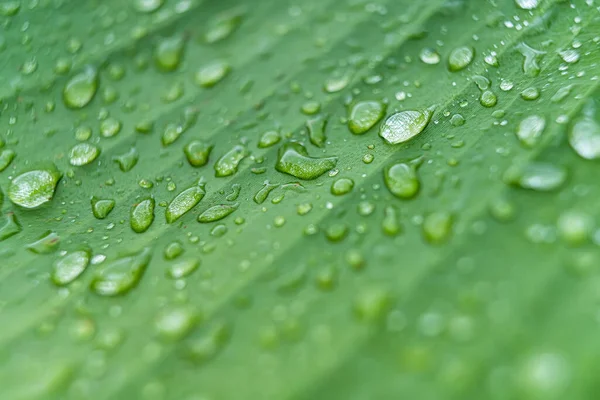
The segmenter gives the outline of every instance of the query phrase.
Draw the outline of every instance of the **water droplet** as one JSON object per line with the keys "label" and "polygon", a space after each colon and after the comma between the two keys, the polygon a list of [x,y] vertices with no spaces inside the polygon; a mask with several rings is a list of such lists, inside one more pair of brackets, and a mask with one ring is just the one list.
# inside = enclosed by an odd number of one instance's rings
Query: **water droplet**
{"label": "water droplet", "polygon": [[116,136],[120,132],[122,125],[120,121],[114,118],[107,118],[101,122],[100,127],[100,133],[102,137],[108,138]]}
{"label": "water droplet", "polygon": [[164,256],[166,260],[172,260],[178,258],[184,251],[184,249],[182,245],[179,241],[173,241],[166,246],[164,252]]}
{"label": "water droplet", "polygon": [[60,238],[56,232],[52,231],[48,231],[43,234],[35,241],[26,245],[27,250],[37,254],[48,254],[56,251],[60,242]]}
{"label": "water droplet", "polygon": [[175,197],[170,203],[166,209],[165,214],[166,220],[168,224],[175,222],[199,203],[205,195],[205,183],[201,181],[198,184],[184,190]]}
{"label": "water droplet", "polygon": [[164,4],[164,0],[135,0],[134,3],[135,10],[141,13],[151,13],[157,10]]}
{"label": "water droplet", "polygon": [[198,222],[202,223],[206,223],[213,222],[221,220],[234,212],[239,207],[239,203],[231,204],[222,204],[211,207],[202,213],[198,218]]}
{"label": "water droplet", "polygon": [[492,91],[488,90],[484,91],[486,92],[483,92],[480,98],[480,104],[485,107],[489,108],[494,107],[497,103],[497,97]]}
{"label": "water droplet", "polygon": [[55,261],[51,275],[51,279],[54,284],[58,286],[65,286],[77,279],[85,270],[90,263],[91,255],[90,250],[77,250],[69,253]]}
{"label": "water droplet", "polygon": [[406,142],[421,133],[426,127],[430,121],[434,111],[434,107],[431,107],[422,111],[402,111],[394,114],[387,118],[381,126],[379,135],[389,144],[397,144]]}
{"label": "water droplet", "polygon": [[329,225],[325,231],[325,235],[327,239],[331,242],[339,242],[343,240],[347,235],[349,230],[347,225],[343,223],[336,223]]}
{"label": "water droplet", "polygon": [[5,149],[0,152],[0,172],[4,171],[11,163],[14,159],[16,155],[16,153],[12,150],[8,149]]}
{"label": "water droplet", "polygon": [[[281,139],[281,138],[280,134],[276,131],[267,131],[262,134],[259,140],[258,145],[259,148],[267,148],[272,146],[278,143]],[[308,126],[310,130],[310,127],[307,122],[307,126]]]}
{"label": "water droplet", "polygon": [[367,216],[371,215],[374,211],[375,210],[375,206],[376,205],[371,202],[367,201],[361,201],[358,205],[357,210],[358,208],[358,214],[362,216]]}
{"label": "water droplet", "polygon": [[236,173],[238,169],[239,164],[248,154],[247,150],[242,145],[237,145],[227,152],[220,158],[216,162],[214,166],[215,174],[216,177],[223,177],[230,176]]}
{"label": "water droplet", "polygon": [[324,147],[326,140],[326,129],[329,117],[322,115],[315,118],[308,120],[306,124],[310,141],[314,145],[318,147]]}
{"label": "water droplet", "polygon": [[537,88],[533,87],[528,87],[521,92],[521,96],[524,100],[531,101],[535,100],[540,97],[540,92]]}
{"label": "water droplet", "polygon": [[169,266],[166,272],[166,276],[171,279],[181,279],[193,273],[200,265],[200,260],[187,259],[175,263]]}
{"label": "water droplet", "polygon": [[567,50],[560,51],[559,54],[563,61],[570,64],[573,64],[579,61],[580,57],[580,55],[578,51],[574,49],[565,49]]}
{"label": "water droplet", "polygon": [[600,159],[600,124],[595,120],[594,116],[596,108],[594,101],[589,101],[584,108],[583,112],[583,116],[575,120],[569,132],[569,144],[578,155],[583,158],[589,160]]}
{"label": "water droplet", "polygon": [[152,198],[147,198],[134,205],[131,210],[130,215],[130,224],[132,229],[137,233],[142,233],[146,231],[151,225],[154,220],[154,216],[155,200]]}
{"label": "water droplet", "polygon": [[91,102],[97,91],[98,83],[98,72],[96,68],[91,66],[86,66],[83,71],[71,78],[66,84],[63,90],[63,100],[66,106],[72,109],[81,109]]}
{"label": "water droplet", "polygon": [[455,127],[461,126],[465,124],[466,121],[464,117],[460,114],[455,114],[451,117],[450,121],[451,125]]}
{"label": "water droplet", "polygon": [[19,11],[21,6],[21,2],[18,0],[7,0],[9,1],[4,1],[0,6],[0,15],[5,16],[12,16],[16,15]]}
{"label": "water droplet", "polygon": [[568,363],[560,354],[546,352],[548,353],[538,353],[528,357],[518,371],[515,371],[523,397],[521,398],[536,399],[545,399],[570,397],[565,392],[571,380],[571,371]]}
{"label": "water droplet", "polygon": [[515,0],[515,4],[520,8],[524,10],[532,10],[536,8],[539,4],[539,0]]}
{"label": "water droplet", "polygon": [[516,134],[521,143],[525,146],[530,148],[536,146],[540,140],[546,124],[545,118],[537,115],[533,115],[526,118],[521,121],[517,130]]}
{"label": "water droplet", "polygon": [[260,204],[261,204],[267,199],[270,192],[274,190],[275,188],[279,187],[279,184],[271,184],[269,181],[265,181],[262,188],[256,193],[253,199],[255,203]]}
{"label": "water droplet", "polygon": [[157,45],[154,51],[154,61],[159,70],[166,72],[170,72],[176,70],[179,66],[181,62],[184,50],[185,43],[185,39],[183,35],[176,35],[171,37],[162,39]]}
{"label": "water droplet", "polygon": [[339,196],[344,195],[352,191],[352,190],[354,186],[354,182],[352,179],[346,178],[340,178],[333,182],[331,188],[331,193],[334,195]]}
{"label": "water droplet", "polygon": [[448,69],[452,72],[460,71],[468,66],[473,60],[475,53],[474,48],[469,46],[463,46],[455,49],[450,53],[448,60]]}
{"label": "water droplet", "polygon": [[354,301],[354,313],[359,320],[365,322],[373,323],[382,321],[388,313],[391,301],[389,290],[378,287],[370,287],[372,288],[364,289],[359,293]]}
{"label": "water droplet", "polygon": [[320,111],[321,107],[321,105],[318,101],[312,100],[311,100],[304,103],[301,108],[301,112],[306,115],[312,115],[316,114]]}
{"label": "water droplet", "polygon": [[358,135],[366,133],[368,131],[384,117],[386,109],[385,104],[377,101],[365,101],[357,103],[351,107],[348,118],[348,126],[351,132]]}
{"label": "water droplet", "polygon": [[130,171],[137,163],[139,159],[139,155],[136,148],[132,147],[128,152],[118,156],[113,157],[113,161],[114,161],[118,164],[121,171],[126,172]]}
{"label": "water droplet", "polygon": [[195,75],[195,80],[196,84],[202,87],[206,88],[210,88],[214,86],[226,77],[229,73],[231,68],[228,62],[222,61],[213,61],[213,62],[204,66],[197,71]]}
{"label": "water droplet", "polygon": [[107,217],[113,209],[115,205],[115,201],[111,199],[100,199],[92,196],[91,203],[92,212],[95,218],[99,219],[103,219]]}
{"label": "water droplet", "polygon": [[197,167],[201,167],[207,164],[211,152],[214,146],[202,141],[195,140],[187,144],[184,148],[184,153],[190,165]]}
{"label": "water droplet", "polygon": [[420,52],[419,57],[422,62],[429,65],[434,65],[438,64],[441,60],[441,58],[439,54],[435,49],[429,48],[423,48]]}
{"label": "water droplet", "polygon": [[539,191],[549,191],[557,189],[565,183],[567,178],[567,172],[565,168],[544,162],[533,162],[520,166],[516,165],[509,168],[505,173],[503,178],[505,183],[527,189]]}
{"label": "water droplet", "polygon": [[195,338],[188,343],[186,350],[186,356],[196,363],[201,364],[205,363],[216,357],[225,346],[229,340],[231,334],[231,330],[229,326],[221,321],[213,324],[207,332],[200,337]]}
{"label": "water droplet", "polygon": [[6,214],[6,221],[0,228],[0,242],[1,242],[19,233],[22,229],[14,213],[10,212]]}
{"label": "water droplet", "polygon": [[237,28],[241,22],[244,12],[240,9],[233,9],[235,10],[228,11],[211,21],[207,30],[204,36],[205,43],[212,44],[224,40],[230,36]]}
{"label": "water droplet", "polygon": [[515,205],[505,198],[503,197],[498,197],[493,199],[490,203],[489,208],[491,214],[497,221],[502,222],[508,222],[513,220],[516,214],[516,210]]}
{"label": "water droplet", "polygon": [[417,195],[420,189],[420,181],[417,174],[417,170],[424,160],[423,157],[420,157],[404,163],[397,163],[384,169],[384,182],[391,193],[395,196],[401,199],[412,199]]}
{"label": "water droplet", "polygon": [[480,75],[476,75],[472,77],[473,82],[478,86],[479,90],[483,91],[488,90],[491,84],[490,80],[484,76]]}
{"label": "water droplet", "polygon": [[570,93],[573,87],[573,85],[568,85],[562,87],[558,89],[556,93],[552,96],[551,101],[554,103],[558,103],[564,100]]}
{"label": "water droplet", "polygon": [[593,217],[580,211],[570,210],[561,214],[557,222],[558,233],[562,239],[568,244],[572,246],[578,246],[587,242],[591,237],[594,230],[594,221]]}
{"label": "water droplet", "polygon": [[337,157],[328,157],[318,158],[308,156],[308,152],[305,147],[299,143],[291,142],[282,145],[278,152],[277,162],[275,167],[277,171],[288,174],[300,179],[309,180],[315,179],[332,169],[337,165]]}
{"label": "water droplet", "polygon": [[151,259],[151,248],[145,248],[138,253],[120,258],[101,266],[97,269],[93,278],[90,284],[90,288],[94,293],[104,296],[115,296],[125,294],[135,287],[141,279]]}
{"label": "water droplet", "polygon": [[158,315],[155,321],[155,327],[158,334],[163,340],[174,341],[180,340],[188,335],[200,320],[199,315],[188,307],[174,307],[163,311]]}
{"label": "water droplet", "polygon": [[241,185],[236,183],[237,184],[233,184],[231,188],[232,192],[228,195],[227,194],[226,200],[229,201],[233,201],[237,200],[241,190]]}
{"label": "water droplet", "polygon": [[388,236],[395,236],[401,232],[401,226],[399,222],[399,218],[398,213],[395,207],[391,206],[387,206],[384,211],[384,217],[382,221],[382,229],[384,233]]}
{"label": "water droplet", "polygon": [[20,174],[11,181],[7,194],[10,200],[15,204],[28,209],[37,208],[52,199],[58,183],[62,176],[53,163],[48,163],[38,169],[36,169]]}
{"label": "water droplet", "polygon": [[330,78],[325,82],[324,87],[324,91],[327,93],[335,93],[339,92],[345,88],[350,82],[350,77],[346,75],[340,77]]}
{"label": "water droplet", "polygon": [[436,211],[426,216],[423,221],[423,235],[427,242],[437,245],[446,242],[449,238],[452,232],[453,220],[452,214],[442,211]]}
{"label": "water droplet", "polygon": [[539,75],[541,68],[539,65],[541,58],[547,53],[532,48],[526,44],[522,42],[516,46],[516,50],[522,54],[524,58],[523,67],[523,71],[527,77],[535,77]]}
{"label": "water droplet", "polygon": [[100,149],[96,146],[92,144],[88,143],[81,143],[76,145],[70,150],[69,159],[70,164],[74,166],[81,166],[89,164],[95,160],[100,154]]}

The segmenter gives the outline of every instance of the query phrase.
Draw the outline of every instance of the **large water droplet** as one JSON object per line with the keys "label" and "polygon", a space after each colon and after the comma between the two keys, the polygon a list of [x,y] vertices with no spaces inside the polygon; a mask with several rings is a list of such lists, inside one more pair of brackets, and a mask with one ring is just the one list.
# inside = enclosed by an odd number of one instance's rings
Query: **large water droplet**
{"label": "large water droplet", "polygon": [[397,163],[384,169],[384,182],[392,194],[397,197],[403,199],[412,199],[417,195],[420,189],[420,181],[417,172],[418,167],[423,163],[423,157],[418,158],[404,163]]}
{"label": "large water droplet", "polygon": [[285,144],[279,149],[277,161],[275,167],[277,171],[288,174],[300,179],[309,180],[315,179],[333,168],[337,165],[337,157],[324,157],[322,158],[310,157],[306,148],[299,143],[293,142]]}
{"label": "large water droplet", "polygon": [[363,101],[355,104],[350,110],[348,120],[348,125],[349,129],[352,133],[357,135],[366,133],[368,131],[384,117],[386,109],[385,104],[377,101]]}
{"label": "large water droplet", "polygon": [[166,209],[165,214],[167,223],[172,223],[178,220],[183,215],[188,212],[200,202],[206,193],[205,188],[205,183],[201,181],[199,183],[179,193],[170,203]]}
{"label": "large water droplet", "polygon": [[202,213],[198,218],[198,222],[202,223],[206,223],[218,221],[226,217],[234,212],[239,207],[239,202],[234,204],[222,204],[211,207]]}
{"label": "large water droplet", "polygon": [[394,114],[387,118],[383,124],[381,125],[379,134],[384,140],[390,144],[397,144],[406,142],[421,133],[426,127],[430,121],[435,108],[431,107],[422,111],[402,111]]}
{"label": "large water droplet", "polygon": [[86,66],[84,70],[70,79],[66,84],[63,90],[63,100],[66,106],[73,109],[79,109],[84,107],[91,102],[97,91],[98,83],[98,72],[96,68],[92,66]]}
{"label": "large water droplet", "polygon": [[57,185],[62,176],[53,163],[49,163],[38,169],[33,170],[20,174],[11,181],[7,194],[9,198],[13,203],[22,207],[30,209],[38,207],[52,199]]}
{"label": "large water droplet", "polygon": [[103,296],[115,296],[127,293],[137,285],[141,279],[151,259],[151,248],[146,248],[138,253],[120,258],[100,267],[96,272],[90,284],[91,291]]}
{"label": "large water droplet", "polygon": [[453,72],[459,71],[467,67],[473,60],[475,53],[474,48],[469,46],[463,46],[455,49],[450,53],[448,60],[448,69]]}
{"label": "large water droplet", "polygon": [[89,264],[91,257],[91,252],[88,250],[80,250],[71,252],[59,259],[54,263],[51,278],[52,282],[58,286],[63,286],[72,282],[80,276],[85,270]]}
{"label": "large water droplet", "polygon": [[216,177],[223,177],[230,176],[236,173],[238,169],[239,164],[248,154],[247,150],[242,145],[237,145],[227,152],[220,158],[216,162],[214,166],[215,174]]}
{"label": "large water droplet", "polygon": [[533,115],[528,117],[521,121],[517,130],[516,134],[521,143],[525,146],[530,148],[535,146],[540,140],[546,123],[545,118],[537,115]]}
{"label": "large water droplet", "polygon": [[140,233],[145,232],[151,225],[154,220],[154,214],[155,202],[154,198],[148,198],[141,201],[132,207],[130,214],[130,223],[131,227],[135,232]]}

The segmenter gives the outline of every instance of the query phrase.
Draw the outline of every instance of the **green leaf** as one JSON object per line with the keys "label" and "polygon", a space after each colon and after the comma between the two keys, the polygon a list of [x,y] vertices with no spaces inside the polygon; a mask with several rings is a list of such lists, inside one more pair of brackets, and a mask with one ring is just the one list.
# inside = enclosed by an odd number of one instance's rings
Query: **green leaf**
{"label": "green leaf", "polygon": [[0,7],[0,198],[0,398],[14,400],[45,399],[593,399],[600,367],[597,334],[600,228],[598,161],[600,153],[600,21],[596,2],[584,0],[308,0],[292,2],[276,0],[179,0],[5,1]]}

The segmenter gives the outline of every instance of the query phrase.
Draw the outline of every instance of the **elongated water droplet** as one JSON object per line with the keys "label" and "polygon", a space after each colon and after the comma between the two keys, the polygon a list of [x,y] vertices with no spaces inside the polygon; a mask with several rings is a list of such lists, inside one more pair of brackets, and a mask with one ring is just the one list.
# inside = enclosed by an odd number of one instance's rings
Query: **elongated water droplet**
{"label": "elongated water droplet", "polygon": [[201,167],[207,164],[209,159],[210,154],[214,146],[205,142],[197,140],[195,140],[187,144],[184,148],[184,153],[190,165],[194,167]]}
{"label": "elongated water droplet", "polygon": [[130,214],[130,223],[131,227],[135,232],[140,233],[145,232],[151,225],[154,220],[154,214],[155,202],[154,198],[148,198],[141,201],[132,207]]}
{"label": "elongated water droplet", "polygon": [[6,214],[6,219],[4,223],[0,228],[0,242],[1,242],[19,233],[22,229],[14,213],[10,212]]}
{"label": "elongated water droplet", "polygon": [[200,265],[200,261],[193,259],[187,259],[176,262],[168,267],[165,273],[168,278],[173,279],[180,279],[185,277],[193,273]]}
{"label": "elongated water droplet", "polygon": [[523,71],[527,77],[535,77],[539,75],[541,68],[539,64],[542,58],[547,52],[540,51],[535,49],[522,42],[516,46],[516,50],[521,53],[524,58],[523,67]]}
{"label": "elongated water droplet", "polygon": [[113,161],[117,163],[121,171],[126,172],[130,171],[137,163],[139,159],[139,155],[136,148],[132,147],[129,151],[123,154],[113,157]]}
{"label": "elongated water droplet", "polygon": [[384,211],[384,217],[382,221],[382,229],[385,235],[390,236],[395,236],[399,234],[401,230],[401,225],[400,225],[398,213],[395,207],[391,206],[387,206]]}
{"label": "elongated water droplet", "polygon": [[591,99],[584,108],[583,112],[583,116],[575,120],[569,132],[569,143],[573,150],[581,157],[588,160],[595,160],[600,158],[600,123],[597,122],[595,118],[596,107],[594,102]]}
{"label": "elongated water droplet", "polygon": [[455,49],[450,53],[448,60],[448,69],[453,72],[459,71],[465,68],[473,61],[475,53],[473,47],[467,46],[463,46]]}
{"label": "elongated water droplet", "polygon": [[229,73],[231,68],[228,62],[222,61],[215,61],[211,63],[204,66],[197,71],[195,75],[195,83],[201,87],[210,88],[214,86],[226,77]]}
{"label": "elongated water droplet", "polygon": [[71,165],[76,166],[81,166],[89,164],[95,160],[100,154],[100,149],[96,146],[92,144],[88,143],[81,143],[76,145],[70,150],[69,157],[69,161]]}
{"label": "elongated water droplet", "polygon": [[267,148],[272,146],[278,143],[281,139],[281,138],[280,134],[276,131],[268,131],[264,133],[263,133],[260,138],[258,144],[258,148]]}
{"label": "elongated water droplet", "polygon": [[483,91],[488,90],[491,84],[490,80],[484,76],[480,75],[476,75],[472,77],[473,82],[477,85],[480,90]]}
{"label": "elongated water droplet", "polygon": [[96,197],[92,197],[91,202],[91,206],[94,217],[98,219],[102,219],[106,218],[113,209],[115,205],[115,201],[111,199],[101,199]]}
{"label": "elongated water droplet", "polygon": [[218,221],[226,217],[234,212],[239,207],[239,202],[234,204],[222,204],[211,207],[202,213],[198,218],[198,222],[202,223],[206,223]]}
{"label": "elongated water droplet", "polygon": [[227,194],[226,200],[229,201],[233,201],[237,200],[241,190],[241,185],[236,183],[237,184],[233,184],[231,188],[232,192],[228,195]]}
{"label": "elongated water droplet", "polygon": [[216,162],[214,166],[215,174],[216,177],[223,177],[230,176],[236,173],[238,169],[239,163],[248,155],[247,150],[242,145],[237,145],[227,152],[220,158]]}
{"label": "elongated water droplet", "polygon": [[162,311],[157,317],[155,321],[155,327],[158,334],[163,340],[172,341],[181,340],[190,333],[195,326],[200,320],[199,315],[190,308],[181,306],[179,307],[175,307]]}
{"label": "elongated water droplet", "polygon": [[348,122],[349,130],[354,134],[358,135],[363,134],[370,130],[374,126],[384,117],[386,109],[385,104],[377,101],[364,101],[356,103],[349,111]]}
{"label": "elongated water droplet", "polygon": [[424,48],[420,51],[419,56],[420,60],[424,63],[430,65],[434,65],[438,64],[441,60],[441,58],[439,54],[435,49],[429,48]]}
{"label": "elongated water droplet", "polygon": [[10,200],[15,204],[28,209],[36,208],[51,200],[53,198],[56,187],[62,175],[53,163],[48,163],[36,169],[20,174],[12,180],[9,186],[7,194]]}
{"label": "elongated water droplet", "polygon": [[419,157],[419,158],[406,162],[394,164],[384,169],[384,182],[391,193],[395,196],[401,199],[412,199],[417,195],[420,189],[420,181],[417,172],[418,167],[423,163],[423,157]]}
{"label": "elongated water droplet", "polygon": [[8,149],[7,149],[0,151],[0,172],[4,171],[11,163],[17,154],[12,150]]}
{"label": "elongated water droplet", "polygon": [[354,186],[354,182],[352,179],[346,178],[340,178],[333,182],[331,188],[331,193],[334,195],[339,196],[344,195],[352,191],[352,190]]}
{"label": "elongated water droplet", "polygon": [[100,267],[96,272],[90,284],[90,288],[94,293],[104,296],[115,296],[125,294],[135,287],[141,279],[151,259],[151,248],[144,248],[143,250],[135,254],[123,257],[108,263]]}
{"label": "elongated water droplet", "polygon": [[506,171],[503,177],[505,183],[527,189],[539,191],[549,191],[557,189],[565,183],[567,178],[567,173],[566,168],[543,162],[533,162],[528,164],[519,166],[512,166]]}
{"label": "elongated water droplet", "polygon": [[205,182],[201,181],[197,184],[187,189],[178,194],[170,203],[166,209],[165,214],[167,223],[172,223],[176,221],[198,204],[202,199],[206,193],[205,188]]}
{"label": "elongated water droplet", "polygon": [[388,144],[397,144],[406,142],[421,133],[426,127],[431,119],[435,108],[431,107],[422,111],[403,111],[393,114],[385,120],[385,122],[381,125],[379,134]]}
{"label": "elongated water droplet", "polygon": [[428,243],[437,245],[446,242],[449,238],[452,232],[453,220],[452,214],[444,211],[437,211],[427,215],[424,219],[422,228],[424,237]]}
{"label": "elongated water droplet", "polygon": [[26,248],[30,251],[37,254],[46,254],[51,253],[57,250],[60,242],[60,238],[56,232],[51,231],[47,231],[35,241],[26,245]]}
{"label": "elongated water droplet", "polygon": [[333,168],[337,165],[337,157],[324,157],[322,158],[310,157],[306,148],[299,143],[293,142],[282,145],[278,152],[278,157],[275,167],[277,171],[288,174],[300,179],[309,180],[315,179]]}
{"label": "elongated water droplet", "polygon": [[91,102],[97,91],[98,85],[98,72],[96,68],[92,66],[86,66],[83,71],[71,78],[66,84],[63,90],[63,100],[66,106],[72,109],[81,109]]}
{"label": "elongated water droplet", "polygon": [[205,43],[212,44],[221,41],[229,37],[237,28],[241,22],[244,12],[240,9],[234,9],[236,10],[229,11],[221,15],[212,21],[211,22],[204,36]]}
{"label": "elongated water droplet", "polygon": [[134,3],[135,10],[141,13],[151,13],[157,10],[163,5],[165,0],[135,0]]}
{"label": "elongated water droplet", "polygon": [[318,117],[308,120],[306,124],[310,141],[314,145],[318,147],[324,147],[326,140],[326,130],[328,121],[328,117],[323,115],[318,116]]}
{"label": "elongated water droplet", "polygon": [[530,148],[536,146],[540,140],[546,123],[545,118],[537,115],[533,115],[528,117],[521,121],[517,130],[516,134],[521,143],[525,146]]}
{"label": "elongated water droplet", "polygon": [[255,203],[260,204],[262,204],[268,197],[269,193],[279,186],[279,184],[272,184],[268,181],[265,181],[262,188],[256,193],[253,199]]}
{"label": "elongated water droplet", "polygon": [[185,45],[185,39],[183,35],[176,35],[172,37],[162,39],[157,45],[154,51],[154,61],[159,70],[166,72],[170,72],[176,70],[179,66],[181,62]]}
{"label": "elongated water droplet", "polygon": [[173,241],[166,246],[164,251],[164,255],[165,259],[170,260],[172,260],[178,258],[184,251],[184,249],[182,245],[179,241]]}
{"label": "elongated water droplet", "polygon": [[91,253],[89,250],[77,250],[69,253],[63,257],[58,259],[53,265],[53,269],[51,275],[51,279],[54,284],[58,286],[65,286],[77,279],[85,270],[90,263]]}

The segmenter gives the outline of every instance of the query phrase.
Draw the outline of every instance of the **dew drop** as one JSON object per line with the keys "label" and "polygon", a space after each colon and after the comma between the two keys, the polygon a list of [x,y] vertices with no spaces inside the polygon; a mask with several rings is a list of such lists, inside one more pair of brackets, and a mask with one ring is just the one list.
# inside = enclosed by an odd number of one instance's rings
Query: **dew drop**
{"label": "dew drop", "polygon": [[381,125],[379,134],[388,144],[400,144],[408,141],[422,132],[429,123],[433,114],[435,107],[431,107],[422,111],[402,111],[394,114],[387,118],[383,124]]}
{"label": "dew drop", "polygon": [[137,233],[143,233],[150,227],[154,220],[154,214],[155,202],[154,198],[147,198],[134,205],[131,210],[130,215],[130,224],[132,229]]}
{"label": "dew drop", "polygon": [[58,183],[62,175],[53,163],[48,163],[41,168],[32,170],[21,174],[15,177],[11,182],[8,189],[7,194],[10,200],[15,204],[28,209],[36,208],[50,201],[53,197]]}
{"label": "dew drop", "polygon": [[363,134],[370,130],[374,126],[384,117],[386,109],[385,104],[377,101],[362,101],[364,102],[359,102],[353,105],[349,111],[348,122],[348,127],[352,133],[358,135]]}
{"label": "dew drop", "polygon": [[102,265],[96,270],[95,274],[90,283],[90,289],[95,293],[102,296],[115,296],[125,294],[134,288],[140,281],[151,259],[151,248],[145,248],[138,253],[123,257]]}
{"label": "dew drop", "polygon": [[58,259],[53,265],[53,269],[51,275],[51,279],[54,284],[58,286],[65,286],[77,279],[85,270],[89,264],[91,259],[91,254],[89,250],[79,250],[68,253],[63,257]]}
{"label": "dew drop", "polygon": [[98,72],[96,68],[91,66],[86,66],[83,71],[71,78],[66,84],[63,90],[63,101],[68,108],[75,109],[81,109],[91,102],[97,91],[98,85]]}
{"label": "dew drop", "polygon": [[89,164],[95,160],[100,154],[100,149],[96,146],[92,144],[88,143],[79,143],[73,147],[70,151],[69,156],[69,163],[74,166],[83,166]]}
{"label": "dew drop", "polygon": [[205,188],[205,183],[201,181],[197,184],[184,190],[180,193],[170,202],[165,211],[166,222],[170,224],[176,221],[198,204],[202,199],[206,193]]}
{"label": "dew drop", "polygon": [[208,223],[218,221],[223,219],[238,209],[239,203],[233,204],[222,204],[213,206],[208,209],[198,216],[198,222],[203,223]]}
{"label": "dew drop", "polygon": [[295,177],[300,179],[309,180],[315,179],[332,169],[337,165],[337,157],[324,157],[320,158],[314,157],[310,157],[306,148],[299,143],[291,142],[281,146],[278,152],[278,156],[275,168],[278,171]]}

